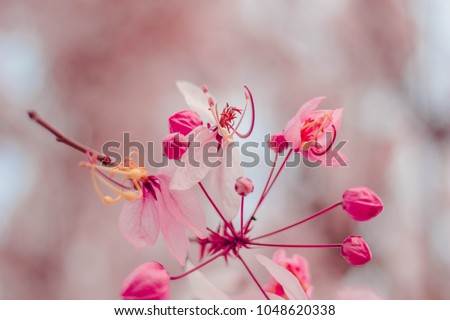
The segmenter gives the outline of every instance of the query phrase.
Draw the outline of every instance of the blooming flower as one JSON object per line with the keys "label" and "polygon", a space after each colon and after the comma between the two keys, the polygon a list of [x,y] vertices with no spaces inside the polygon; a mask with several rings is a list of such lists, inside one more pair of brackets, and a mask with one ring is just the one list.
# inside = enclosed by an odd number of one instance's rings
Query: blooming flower
{"label": "blooming flower", "polygon": [[383,204],[380,198],[370,189],[366,187],[354,187],[356,188],[351,188],[345,191],[343,195],[343,208],[354,220],[361,221],[366,221],[371,219],[377,216],[381,212],[383,208]]}
{"label": "blooming flower", "polygon": [[[306,296],[310,299],[313,288],[310,283],[310,275],[308,263],[303,257],[295,253],[291,258],[287,258],[285,250],[279,248],[274,254],[272,260],[277,264],[281,266],[293,274],[299,283],[306,294]],[[270,283],[265,286],[265,290],[275,294],[286,299],[287,297],[281,284],[272,277]]]}
{"label": "blooming flower", "polygon": [[[318,97],[307,102],[299,109],[297,113],[288,123],[285,128],[284,133],[286,141],[290,143],[295,152],[299,152],[310,161],[314,162],[319,161],[322,165],[326,165],[326,154],[331,148],[335,140],[340,127],[343,109],[329,110],[316,110],[317,106],[326,98],[322,97]],[[333,157],[331,165],[334,167],[340,165]],[[338,153],[346,162],[344,155]]]}
{"label": "blooming flower", "polygon": [[367,244],[361,236],[348,236],[343,242],[341,248],[341,254],[348,263],[352,265],[361,265],[365,264],[371,260],[372,256],[370,249]]}
{"label": "blooming flower", "polygon": [[[237,178],[244,174],[240,165],[240,153],[238,149],[233,147],[234,136],[248,137],[253,129],[253,123],[248,133],[242,134],[238,131],[249,102],[254,110],[253,100],[247,88],[245,92],[246,104],[243,110],[233,107],[228,104],[220,111],[214,99],[205,86],[201,89],[188,82],[178,82],[177,85],[191,111],[184,110],[171,116],[169,120],[169,126],[172,133],[176,132],[186,135],[193,134],[189,149],[180,159],[183,165],[177,168],[172,179],[170,188],[176,190],[186,190],[201,182],[209,173],[211,184],[211,195],[215,200],[226,218],[230,220],[237,215],[240,201],[239,196],[232,190]],[[217,152],[219,164],[214,167],[205,164],[204,151],[210,152],[213,147]],[[200,119],[199,115],[204,117],[207,123],[205,127]],[[238,115],[241,116],[239,120],[235,125]],[[191,152],[193,159],[188,159]]]}
{"label": "blooming flower", "polygon": [[150,263],[145,263],[136,268],[131,274],[126,277],[122,285],[121,296],[127,300],[165,300],[169,298],[170,292],[170,277],[168,273],[161,264],[154,262],[148,262]]}
{"label": "blooming flower", "polygon": [[[95,188],[106,204],[118,202],[123,197],[126,201],[119,219],[119,227],[122,235],[138,249],[146,245],[153,245],[161,232],[169,250],[180,264],[184,265],[189,245],[186,229],[190,230],[198,237],[205,237],[206,225],[203,211],[199,202],[190,190],[181,191],[169,189],[170,177],[165,172],[150,176],[145,168],[137,166],[132,159],[128,158],[125,162],[113,167],[107,167],[96,165],[91,158],[90,162],[85,162],[81,165],[90,169]],[[114,199],[110,196],[104,195],[97,182],[118,195]],[[122,177],[123,181],[119,182],[112,178],[116,176]],[[131,185],[124,184],[131,179]]]}

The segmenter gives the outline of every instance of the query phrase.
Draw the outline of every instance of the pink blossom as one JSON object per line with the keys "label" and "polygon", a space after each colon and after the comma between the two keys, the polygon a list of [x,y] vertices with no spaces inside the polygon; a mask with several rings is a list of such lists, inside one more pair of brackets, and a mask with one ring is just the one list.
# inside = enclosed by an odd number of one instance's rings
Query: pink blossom
{"label": "pink blossom", "polygon": [[[286,139],[292,146],[295,152],[299,152],[310,161],[320,161],[322,165],[326,165],[326,155],[332,146],[335,140],[340,127],[343,109],[329,110],[315,110],[318,106],[326,97],[318,97],[307,102],[299,109],[297,113],[288,123],[285,128],[284,135]],[[339,166],[339,164],[333,157],[331,167]],[[347,162],[346,157],[338,153],[345,162]]]}
{"label": "pink blossom", "polygon": [[[286,255],[286,251],[282,249],[278,249],[274,254],[272,260],[277,264],[281,266],[293,274],[303,289],[309,299],[311,296],[312,290],[313,288],[310,283],[310,275],[308,262],[302,256],[295,254],[289,259]],[[272,278],[270,283],[264,287],[266,291],[277,295],[282,297],[286,299],[287,297],[283,288],[282,285],[273,278]]]}
{"label": "pink blossom", "polygon": [[348,236],[343,242],[341,248],[341,254],[348,263],[352,265],[363,265],[370,261],[372,257],[371,251],[367,244],[361,236]]}
{"label": "pink blossom", "polygon": [[140,265],[130,274],[126,277],[122,285],[121,296],[122,294],[123,299],[130,300],[165,300],[169,299],[170,291],[170,277],[168,273],[161,264],[154,262],[148,262]]}
{"label": "pink blossom", "polygon": [[184,266],[189,244],[189,240],[186,234],[186,229],[190,230],[197,236],[201,238],[205,236],[206,228],[202,207],[192,191],[178,191],[169,189],[170,177],[164,174],[159,174],[155,176],[149,176],[147,180],[143,184],[142,192],[143,196],[139,199],[125,203],[121,214],[119,218],[119,226],[123,236],[138,248],[140,248],[145,245],[151,245],[155,243],[158,237],[160,230],[169,250],[180,264]]}
{"label": "pink blossom", "polygon": [[[182,130],[198,125],[189,132],[193,137],[188,151],[180,158],[184,165],[177,168],[171,181],[170,188],[176,190],[187,190],[201,182],[209,173],[211,196],[216,202],[218,207],[227,219],[231,220],[238,214],[240,203],[240,198],[233,190],[236,179],[244,174],[240,162],[240,152],[237,148],[233,148],[233,138],[235,134],[241,137],[246,137],[250,134],[241,135],[238,130],[247,106],[242,110],[228,104],[220,111],[214,99],[206,87],[200,88],[188,82],[178,82],[177,86],[183,95],[187,104],[193,112],[204,118],[207,126],[200,125],[200,121],[194,117],[185,113],[178,117],[173,117],[177,119],[176,125],[171,122],[171,130]],[[217,166],[210,166],[205,163],[204,152],[208,151],[210,154],[214,149],[217,153]],[[253,101],[247,89],[245,97],[247,102],[251,101],[253,106]],[[232,159],[226,163],[225,156]],[[237,121],[238,116],[242,117]],[[191,161],[188,160],[191,154]],[[185,117],[189,120],[184,121]],[[249,132],[253,129],[252,125]]]}
{"label": "pink blossom", "polygon": [[356,188],[351,188],[345,191],[343,195],[343,208],[354,220],[361,221],[366,221],[371,219],[377,216],[381,212],[383,208],[383,204],[380,198],[370,189],[366,187],[354,187]]}
{"label": "pink blossom", "polygon": [[163,150],[165,155],[170,159],[172,159],[179,160],[187,150],[189,144],[187,139],[184,134],[176,133],[171,133],[163,139]]}
{"label": "pink blossom", "polygon": [[235,187],[235,191],[241,196],[246,196],[254,191],[254,185],[251,179],[244,177],[239,177],[236,181]]}

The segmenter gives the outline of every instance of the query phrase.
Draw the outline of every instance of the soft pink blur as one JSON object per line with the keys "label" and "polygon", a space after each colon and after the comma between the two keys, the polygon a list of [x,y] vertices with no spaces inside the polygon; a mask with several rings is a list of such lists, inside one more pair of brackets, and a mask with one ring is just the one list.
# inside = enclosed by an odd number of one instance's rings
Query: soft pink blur
{"label": "soft pink blur", "polygon": [[[199,85],[206,83],[219,100],[236,104],[243,101],[243,85],[251,89],[257,108],[255,131],[251,139],[260,142],[267,133],[280,131],[303,103],[316,96],[327,96],[322,109],[345,108],[338,140],[349,140],[342,151],[349,159],[349,167],[312,169],[303,166],[287,169],[269,195],[257,217],[256,235],[284,226],[338,201],[347,188],[362,185],[373,189],[384,202],[384,211],[374,219],[364,223],[355,222],[340,209],[272,238],[275,243],[339,243],[350,234],[362,234],[372,250],[373,260],[363,267],[349,266],[336,250],[287,250],[288,255],[299,253],[309,261],[314,299],[338,297],[345,288],[364,288],[384,299],[450,299],[450,255],[447,245],[450,241],[450,109],[449,24],[450,4],[444,1],[236,1],[67,1],[50,0],[26,1],[2,0],[0,4],[0,203],[0,299],[119,299],[122,280],[142,262],[159,261],[171,274],[182,272],[160,239],[155,246],[136,251],[120,234],[118,224],[121,205],[105,206],[95,193],[87,170],[78,166],[84,155],[54,141],[53,137],[28,119],[25,111],[34,109],[69,136],[99,150],[106,141],[122,141],[123,132],[130,132],[134,141],[155,141],[155,155],[161,155],[161,142],[168,132],[168,116],[186,107],[175,85],[176,80],[187,80]],[[231,295],[254,288],[254,283],[235,260],[227,267],[220,261],[202,271],[212,282]],[[255,183],[255,192],[247,197],[246,207],[255,206],[269,170],[262,164],[244,174]],[[171,284],[172,299],[192,298],[188,281],[180,280]],[[255,260],[253,250],[243,255],[264,284],[270,276]],[[203,206],[209,213],[209,226],[217,222],[206,201]],[[190,253],[195,262],[199,248],[193,247]],[[257,250],[270,258],[275,250]],[[347,291],[346,297],[358,295]]]}

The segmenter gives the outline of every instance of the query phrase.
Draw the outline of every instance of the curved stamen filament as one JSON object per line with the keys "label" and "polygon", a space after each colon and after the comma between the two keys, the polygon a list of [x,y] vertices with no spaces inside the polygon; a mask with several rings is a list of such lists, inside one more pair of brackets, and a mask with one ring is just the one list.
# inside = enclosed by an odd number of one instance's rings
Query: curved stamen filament
{"label": "curved stamen filament", "polygon": [[[332,125],[332,140],[330,144],[325,148],[321,151],[315,151],[315,149],[311,149],[311,151],[314,155],[319,156],[326,154],[331,148],[333,145],[336,139],[337,133],[337,131],[334,125]],[[317,141],[316,142],[317,144]]]}
{"label": "curved stamen filament", "polygon": [[[254,128],[255,122],[255,110],[254,101],[251,93],[247,86],[244,86],[245,89],[246,103],[244,110],[238,123],[232,134],[234,134],[235,133],[238,137],[243,138],[248,138],[251,134]],[[237,131],[245,115],[245,112],[247,108],[248,102],[249,101],[250,101],[252,109],[252,118],[251,125],[248,131],[244,134],[242,134],[238,132]]]}

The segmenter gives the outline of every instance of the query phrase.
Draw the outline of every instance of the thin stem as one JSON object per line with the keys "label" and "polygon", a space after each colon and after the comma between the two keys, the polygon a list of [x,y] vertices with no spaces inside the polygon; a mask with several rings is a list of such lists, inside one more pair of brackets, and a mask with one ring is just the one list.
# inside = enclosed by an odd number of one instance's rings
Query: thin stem
{"label": "thin stem", "polygon": [[239,254],[237,254],[237,258],[241,261],[256,284],[263,294],[267,300],[270,300],[269,296],[267,294],[253,273],[243,259]]}
{"label": "thin stem", "polygon": [[275,156],[275,158],[272,164],[272,165],[269,176],[266,183],[262,193],[261,195],[260,202],[266,192],[270,182],[275,169],[278,158],[278,153],[276,153]]}
{"label": "thin stem", "polygon": [[[251,223],[259,208],[269,192],[277,179],[279,176],[282,170],[285,166],[293,151],[291,148],[277,172],[271,183],[269,185],[269,180],[267,181],[266,186],[262,195],[250,218],[249,219],[246,224],[246,230],[247,232],[249,228]],[[271,171],[273,171],[275,167],[275,165],[274,164]],[[273,172],[269,175],[269,179],[272,176]]]}
{"label": "thin stem", "polygon": [[241,199],[241,204],[240,221],[240,228],[241,238],[243,237],[244,233],[244,208],[245,196],[242,196]]}
{"label": "thin stem", "polygon": [[170,280],[177,280],[186,276],[205,266],[218,258],[228,253],[228,249],[227,251],[221,252],[202,263],[191,269],[179,275],[170,277]]}
{"label": "thin stem", "polygon": [[293,153],[293,150],[292,147],[286,156],[282,164],[270,185],[266,191],[264,195],[264,199],[265,198],[273,186],[279,176],[281,172],[284,168],[292,153]]}
{"label": "thin stem", "polygon": [[235,232],[234,228],[230,222],[226,220],[220,210],[214,202],[205,188],[201,182],[198,182],[199,185],[205,195],[213,207],[224,223],[226,227],[228,227],[232,233],[236,236],[237,236]]}
{"label": "thin stem", "polygon": [[277,230],[260,236],[254,238],[251,240],[256,240],[264,238],[281,232],[299,225],[304,223],[317,217],[325,213],[342,204],[342,202],[338,202],[338,203],[332,205],[312,215],[311,216],[300,221],[290,225]]}
{"label": "thin stem", "polygon": [[65,144],[85,154],[92,154],[95,159],[100,162],[106,165],[113,165],[109,157],[97,151],[95,151],[91,148],[87,147],[80,143],[74,140],[67,137],[43,119],[34,111],[29,111],[28,114],[31,120],[35,121],[38,124],[54,135],[57,141]]}
{"label": "thin stem", "polygon": [[255,242],[250,242],[247,244],[251,245],[265,247],[271,247],[290,248],[339,248],[343,245],[341,244],[315,244],[301,245],[281,244],[260,243]]}

